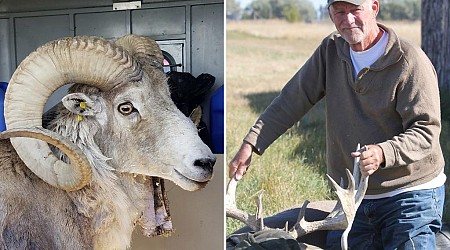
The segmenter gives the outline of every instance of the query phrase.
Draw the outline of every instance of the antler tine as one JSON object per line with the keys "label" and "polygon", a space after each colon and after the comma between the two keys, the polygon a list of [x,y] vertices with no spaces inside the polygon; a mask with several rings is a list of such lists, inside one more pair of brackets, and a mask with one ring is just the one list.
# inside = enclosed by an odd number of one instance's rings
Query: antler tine
{"label": "antler tine", "polygon": [[364,198],[364,196],[367,190],[368,186],[368,184],[369,176],[362,176],[360,180],[358,188],[356,193],[355,200],[356,208],[358,208]]}
{"label": "antler tine", "polygon": [[341,240],[341,245],[342,249],[348,249],[347,244],[347,238],[357,210],[365,194],[368,184],[368,177],[364,176],[361,178],[358,186],[358,190],[355,191],[355,182],[351,173],[347,168],[346,173],[348,180],[348,185],[347,190],[343,188],[334,181],[331,177],[327,175],[334,188],[339,200],[332,212],[324,220],[318,221],[308,222],[304,220],[304,215],[306,208],[307,202],[305,202],[299,214],[299,218],[293,229],[291,230],[291,234],[296,238],[314,231],[321,230],[345,230]]}
{"label": "antler tine", "polygon": [[291,229],[290,233],[292,236],[297,238],[315,231],[324,230],[341,230],[345,229],[347,225],[345,215],[339,205],[335,205],[340,208],[335,208],[336,212],[331,216],[332,212],[326,219],[319,221],[314,221],[310,222],[305,220],[304,217],[298,222],[294,225],[293,229]]}
{"label": "antler tine", "polygon": [[307,206],[310,202],[307,200],[305,200],[300,210],[298,215],[297,220],[293,228],[289,231],[290,235],[294,237],[295,238],[305,235],[309,233],[305,229],[309,228],[308,227],[304,225],[308,223],[307,221],[306,223],[305,216]]}
{"label": "antler tine", "polygon": [[[368,187],[368,180],[369,176],[362,176],[360,170],[359,166],[360,160],[359,156],[354,159],[353,181],[357,186],[357,190],[354,199],[354,204],[352,204],[353,208],[346,212],[346,217],[348,222],[348,226],[344,231],[341,238],[341,248],[345,250],[348,249],[348,244],[347,239],[353,223],[356,213],[356,212],[360,205],[363,199]],[[367,150],[367,146],[360,148],[359,142],[356,149],[356,152],[362,152]]]}
{"label": "antler tine", "polygon": [[234,176],[233,177],[232,176],[227,184],[226,195],[226,203],[227,207],[229,206],[236,207],[236,192],[237,184],[238,182]]}
{"label": "antler tine", "polygon": [[264,224],[263,215],[263,211],[262,198],[263,192],[260,192],[257,197],[256,203],[257,205],[256,216],[255,220],[256,220],[257,229],[260,230],[264,229],[265,228]]}
{"label": "antler tine", "polygon": [[[347,189],[342,188],[343,182],[341,178],[341,185],[337,184],[334,179],[327,175],[338,197],[338,202],[332,211],[325,219],[320,221],[308,222],[304,219],[307,205],[308,205],[309,201],[305,201],[301,209],[296,223],[291,231],[291,235],[295,237],[299,237],[317,230],[342,230],[347,228],[349,224],[351,225],[354,216],[356,212],[355,205],[355,194],[357,193],[355,190],[355,182],[351,173],[347,168],[346,173],[348,181],[348,185]],[[365,189],[362,193],[364,196]]]}
{"label": "antler tine", "polygon": [[[226,196],[226,216],[236,219],[242,222],[248,226],[255,231],[260,231],[264,226],[261,216],[258,215],[258,210],[256,215],[249,215],[248,213],[237,208],[236,203],[236,191],[238,180],[237,181],[234,175],[229,181],[227,185]],[[262,214],[262,208],[261,195],[260,195],[257,202],[258,208]],[[260,220],[258,223],[258,218]]]}
{"label": "antler tine", "polygon": [[353,178],[349,170],[347,169],[346,168],[346,173],[348,180],[348,185],[347,189],[344,189],[337,185],[335,181],[329,176],[327,175],[330,180],[333,184],[334,188],[336,189],[335,193],[337,194],[338,198],[341,203],[342,208],[347,218],[347,221],[349,221],[349,216],[354,216],[355,211],[356,213],[355,206],[355,193],[356,195],[355,187],[355,183]]}
{"label": "antler tine", "polygon": [[[359,157],[355,157],[354,160],[353,177],[357,186],[357,189],[359,186],[359,180],[360,172],[359,165],[360,157],[358,156]],[[356,152],[360,152],[361,150],[360,143],[357,144]],[[363,148],[365,148],[364,146]]]}

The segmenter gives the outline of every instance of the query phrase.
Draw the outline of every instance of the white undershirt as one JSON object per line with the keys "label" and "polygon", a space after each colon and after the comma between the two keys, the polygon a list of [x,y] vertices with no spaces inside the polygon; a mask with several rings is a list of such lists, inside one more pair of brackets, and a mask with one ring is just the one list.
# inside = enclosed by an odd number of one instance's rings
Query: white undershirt
{"label": "white undershirt", "polygon": [[423,190],[436,188],[441,186],[444,185],[444,184],[446,180],[446,176],[443,171],[438,175],[438,176],[430,181],[427,182],[416,186],[405,188],[396,189],[396,190],[389,192],[381,194],[375,195],[367,195],[367,193],[364,197],[364,199],[378,199],[392,197],[399,194],[411,191]]}
{"label": "white undershirt", "polygon": [[382,56],[385,51],[388,41],[389,36],[387,32],[383,30],[383,34],[379,41],[372,47],[366,50],[362,51],[355,51],[350,48],[350,54],[354,70],[354,74],[353,77],[356,78],[357,74],[364,68],[369,67]]}
{"label": "white undershirt", "polygon": [[[387,32],[383,30],[383,34],[381,38],[374,46],[367,50],[361,51],[355,51],[350,48],[350,54],[352,62],[354,69],[354,79],[362,69],[369,67],[381,57],[385,52],[388,41],[389,36]],[[378,199],[390,197],[406,192],[436,188],[444,185],[446,180],[446,176],[443,171],[439,175],[430,181],[416,186],[404,188],[397,189],[393,191],[381,194],[375,195],[365,195],[363,199]]]}

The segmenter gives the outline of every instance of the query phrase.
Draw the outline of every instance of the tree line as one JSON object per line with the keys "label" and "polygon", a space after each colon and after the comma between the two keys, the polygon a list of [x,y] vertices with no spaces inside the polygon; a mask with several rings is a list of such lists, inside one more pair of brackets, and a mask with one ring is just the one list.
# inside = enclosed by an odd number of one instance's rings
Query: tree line
{"label": "tree line", "polygon": [[[245,7],[241,8],[236,0],[227,0],[227,17],[231,19],[284,19],[290,22],[310,22],[317,20],[328,19],[328,11],[326,6],[321,6],[317,11],[310,0],[255,0]],[[409,20],[411,21],[420,20],[421,16],[421,0],[380,0],[380,12],[378,18],[381,20]]]}

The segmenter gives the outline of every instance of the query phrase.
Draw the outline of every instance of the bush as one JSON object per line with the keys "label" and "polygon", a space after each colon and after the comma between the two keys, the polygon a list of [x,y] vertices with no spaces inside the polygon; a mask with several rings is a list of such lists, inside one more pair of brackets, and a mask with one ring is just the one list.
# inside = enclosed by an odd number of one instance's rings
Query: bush
{"label": "bush", "polygon": [[393,1],[385,0],[380,2],[380,7],[379,18],[383,20],[412,20],[410,21],[420,20],[421,16],[421,0],[399,0]]}

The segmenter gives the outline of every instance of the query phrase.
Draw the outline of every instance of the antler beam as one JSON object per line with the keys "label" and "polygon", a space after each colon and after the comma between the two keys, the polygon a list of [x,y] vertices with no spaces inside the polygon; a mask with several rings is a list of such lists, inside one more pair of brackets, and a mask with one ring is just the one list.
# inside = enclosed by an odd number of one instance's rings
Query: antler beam
{"label": "antler beam", "polygon": [[262,193],[259,194],[256,201],[257,206],[257,210],[255,215],[251,215],[244,211],[237,208],[236,203],[236,190],[238,182],[234,176],[229,180],[227,185],[226,196],[226,216],[236,219],[242,222],[251,228],[252,230],[257,231],[263,230],[265,228],[262,215],[263,208],[262,210]]}

